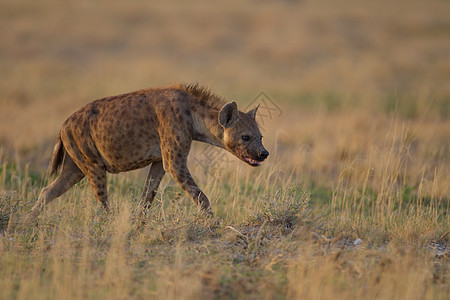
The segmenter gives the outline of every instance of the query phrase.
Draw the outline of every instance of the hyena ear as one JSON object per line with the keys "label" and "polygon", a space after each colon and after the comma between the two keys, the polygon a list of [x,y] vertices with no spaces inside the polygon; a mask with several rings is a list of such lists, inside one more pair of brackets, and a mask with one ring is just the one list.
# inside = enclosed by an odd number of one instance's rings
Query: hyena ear
{"label": "hyena ear", "polygon": [[224,128],[228,128],[234,125],[235,123],[239,118],[239,113],[236,102],[232,102],[228,103],[225,105],[223,107],[220,111],[218,117],[220,125],[224,127]]}
{"label": "hyena ear", "polygon": [[255,108],[252,109],[248,112],[247,113],[248,115],[254,119],[255,119],[257,111],[260,105],[259,103]]}

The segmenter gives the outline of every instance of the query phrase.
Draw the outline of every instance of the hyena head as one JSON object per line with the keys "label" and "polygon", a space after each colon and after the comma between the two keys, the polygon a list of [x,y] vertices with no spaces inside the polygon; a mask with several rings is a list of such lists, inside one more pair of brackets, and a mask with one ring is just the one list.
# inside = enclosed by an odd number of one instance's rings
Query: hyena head
{"label": "hyena head", "polygon": [[219,111],[219,124],[224,128],[223,142],[227,150],[243,161],[252,166],[258,166],[268,157],[269,153],[264,147],[262,143],[262,136],[255,119],[256,113],[259,105],[255,108],[246,113],[239,112],[236,102],[229,102]]}

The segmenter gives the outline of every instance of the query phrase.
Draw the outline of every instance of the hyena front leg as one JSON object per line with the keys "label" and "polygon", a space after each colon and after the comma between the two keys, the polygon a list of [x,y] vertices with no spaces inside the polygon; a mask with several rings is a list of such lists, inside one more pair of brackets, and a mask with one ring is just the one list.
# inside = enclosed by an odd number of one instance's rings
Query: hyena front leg
{"label": "hyena front leg", "polygon": [[184,168],[176,170],[171,168],[170,172],[175,180],[181,187],[190,197],[198,207],[200,207],[204,211],[209,212],[207,213],[212,214],[210,203],[207,197],[201,190],[197,185],[193,179],[187,167],[182,167]]}
{"label": "hyena front leg", "polygon": [[160,161],[153,162],[149,170],[144,188],[143,192],[142,197],[143,202],[145,202],[145,208],[149,208],[153,201],[157,191],[157,189],[161,181],[165,174],[165,169],[164,171],[162,160]]}
{"label": "hyena front leg", "polygon": [[197,206],[207,213],[212,214],[210,203],[207,197],[201,190],[197,185],[193,179],[187,167],[185,160],[179,164],[174,165],[173,163],[169,162],[168,165],[168,170],[172,176],[175,180],[181,187],[190,197]]}
{"label": "hyena front leg", "polygon": [[166,170],[171,174],[174,179],[181,187],[190,197],[196,205],[202,209],[212,215],[212,213],[209,200],[206,196],[197,185],[193,179],[191,175],[187,166],[187,154],[183,153],[173,153],[178,158],[174,160],[168,159],[166,162]]}
{"label": "hyena front leg", "polygon": [[209,200],[197,185],[193,179],[187,167],[187,158],[190,148],[192,140],[190,137],[190,133],[186,128],[187,126],[183,127],[181,123],[172,122],[164,127],[160,128],[161,132],[161,151],[164,169],[170,173],[175,180],[190,197],[198,207],[212,216],[212,213]]}

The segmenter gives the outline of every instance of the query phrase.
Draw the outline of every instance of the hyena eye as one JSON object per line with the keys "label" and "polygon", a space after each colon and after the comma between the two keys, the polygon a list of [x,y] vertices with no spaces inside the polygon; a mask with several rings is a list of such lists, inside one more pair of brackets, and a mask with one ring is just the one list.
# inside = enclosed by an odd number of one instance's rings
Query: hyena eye
{"label": "hyena eye", "polygon": [[246,135],[244,135],[241,137],[243,141],[249,141],[250,140],[250,136]]}

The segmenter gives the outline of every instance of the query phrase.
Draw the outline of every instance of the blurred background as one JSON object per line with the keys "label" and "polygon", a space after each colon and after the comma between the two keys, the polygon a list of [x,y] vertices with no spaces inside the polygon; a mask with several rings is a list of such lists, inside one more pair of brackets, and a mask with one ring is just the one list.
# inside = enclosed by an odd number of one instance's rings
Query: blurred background
{"label": "blurred background", "polygon": [[[365,0],[241,1],[107,1],[54,1],[0,0],[0,24],[2,31],[0,38],[0,141],[2,156],[40,172],[45,172],[60,125],[73,112],[83,105],[98,98],[150,87],[180,82],[199,82],[225,98],[236,100],[243,109],[264,92],[281,112],[264,121],[265,140],[271,150],[277,150],[279,160],[288,163],[287,167],[312,178],[322,171],[336,172],[335,161],[350,160],[369,154],[373,144],[383,145],[392,116],[404,122],[397,124],[402,137],[407,135],[416,152],[421,154],[431,175],[436,166],[448,161],[449,142],[450,78],[450,3],[444,0],[374,1]],[[411,130],[401,131],[402,124],[415,124]],[[418,175],[425,165],[421,164],[417,169]]]}
{"label": "blurred background", "polygon": [[[448,299],[450,199],[450,0],[324,0],[174,1],[0,0],[0,290],[6,299],[134,298],[141,299],[270,299]],[[235,100],[243,111],[261,103],[257,117],[270,156],[259,168],[252,168],[218,148],[194,142],[188,164],[194,179],[210,200],[217,219],[200,221],[195,206],[169,175],[164,177],[145,223],[137,222],[138,203],[146,176],[145,169],[108,176],[108,194],[113,214],[108,214],[96,203],[86,179],[48,206],[36,227],[20,223],[50,179],[46,171],[61,125],[68,116],[94,99],[178,82],[189,83],[198,82],[228,100]]]}

